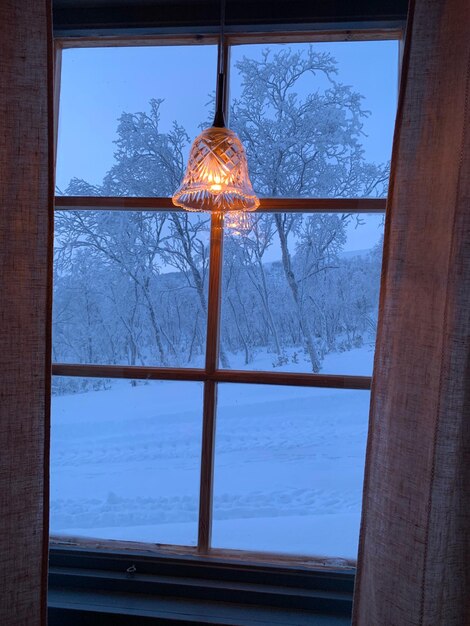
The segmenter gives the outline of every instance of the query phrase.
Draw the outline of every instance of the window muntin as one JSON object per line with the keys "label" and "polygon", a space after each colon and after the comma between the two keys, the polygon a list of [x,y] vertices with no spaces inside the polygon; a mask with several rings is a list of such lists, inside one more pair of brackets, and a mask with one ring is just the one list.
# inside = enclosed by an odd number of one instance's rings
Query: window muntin
{"label": "window muntin", "polygon": [[368,391],[310,388],[297,388],[281,386],[220,384],[218,394],[214,504],[212,544],[215,548],[224,548],[321,556],[334,556],[352,560],[356,557],[359,533],[365,449],[370,395]]}
{"label": "window muntin", "polygon": [[[217,341],[219,321],[221,317],[221,293],[223,296],[222,271],[223,258],[220,253],[224,243],[220,219],[213,217],[211,229],[210,262],[209,279],[205,366],[202,370],[191,367],[162,367],[156,363],[142,367],[105,363],[99,364],[55,363],[52,368],[54,373],[70,380],[78,376],[121,379],[142,378],[199,381],[204,382],[204,394],[202,406],[203,420],[203,431],[201,455],[201,474],[198,525],[198,551],[205,554],[215,546],[216,536],[211,540],[210,528],[214,510],[211,494],[213,479],[213,458],[212,445],[214,440],[218,391],[231,382],[242,394],[244,387],[241,382],[259,389],[262,383],[269,383],[270,388],[278,390],[286,386],[354,390],[366,390],[370,388],[370,376],[364,376],[362,371],[352,370],[343,374],[287,372],[274,368],[268,372],[249,369],[242,371],[217,368],[219,354],[224,342]],[[105,211],[110,208],[137,211],[144,207],[146,211],[174,211],[170,198],[131,198],[143,191],[131,191],[131,187],[141,174],[138,170],[125,178],[130,185],[122,189],[121,197],[109,198],[98,196],[106,194],[103,188],[92,189],[87,187],[79,188],[73,193],[97,196],[93,201],[75,196],[62,200],[57,198],[57,207],[67,212],[77,207],[88,210]],[[379,213],[385,210],[384,200],[344,199],[340,196],[330,202],[301,197],[289,199],[289,212],[308,214],[334,212],[361,215],[371,210]],[[260,212],[285,211],[287,207],[279,205],[279,200],[267,198],[263,200]],[[344,551],[338,543],[330,549],[330,556],[349,553],[350,549]],[[282,546],[270,548],[274,554],[282,551]],[[169,540],[180,544],[180,539],[174,537]],[[149,537],[148,541],[160,541],[157,537]],[[283,548],[287,551],[296,552],[296,548]],[[392,80],[389,86],[392,92],[395,86]],[[140,529],[136,528],[132,530],[136,537]],[[148,194],[158,196],[159,191]],[[214,460],[217,466],[217,450]],[[393,43],[396,53],[398,46]],[[214,519],[214,533],[216,524]]]}
{"label": "window muntin", "polygon": [[384,214],[279,212],[253,214],[249,230],[238,235],[226,228],[222,289],[221,339],[220,368],[301,372],[319,372],[332,374],[370,375],[372,371],[378,308],[384,218]]}
{"label": "window muntin", "polygon": [[202,426],[202,384],[197,382],[173,381],[119,380],[92,378],[53,377],[53,390],[51,440],[51,533],[57,535],[187,545],[196,546],[199,499],[200,454]]}

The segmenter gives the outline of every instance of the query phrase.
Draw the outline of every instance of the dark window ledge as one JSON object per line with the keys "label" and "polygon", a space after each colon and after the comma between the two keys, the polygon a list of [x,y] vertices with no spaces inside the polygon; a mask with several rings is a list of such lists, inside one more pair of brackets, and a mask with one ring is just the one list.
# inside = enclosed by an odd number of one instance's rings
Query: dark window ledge
{"label": "dark window ledge", "polygon": [[345,626],[350,624],[354,578],[353,571],[320,571],[283,566],[255,565],[194,557],[159,557],[57,548],[51,549],[49,581],[49,626],[106,625],[174,624],[275,625]]}

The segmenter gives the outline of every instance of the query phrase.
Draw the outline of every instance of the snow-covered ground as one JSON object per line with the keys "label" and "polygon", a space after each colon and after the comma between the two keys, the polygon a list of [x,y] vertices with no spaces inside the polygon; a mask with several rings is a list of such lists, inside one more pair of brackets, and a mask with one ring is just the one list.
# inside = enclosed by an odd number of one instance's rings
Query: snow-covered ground
{"label": "snow-covered ground", "polygon": [[[357,551],[364,461],[370,392],[362,391],[235,384],[219,385],[215,465],[213,546],[355,559]],[[197,527],[202,405],[202,383],[154,381],[133,386],[127,381],[112,381],[109,389],[54,397],[52,421],[51,534],[189,545],[196,545]],[[357,374],[370,373],[372,350],[367,347],[325,357],[323,371],[350,372],[352,363]]]}
{"label": "snow-covered ground", "polygon": [[[307,373],[311,372],[311,362],[307,356],[301,348],[285,348],[283,354],[286,358],[286,362],[281,365],[275,365],[278,357],[274,354],[263,350],[259,350],[255,352],[251,361],[246,365],[241,353],[228,355],[230,368],[235,370],[270,371],[284,372]],[[374,338],[369,338],[369,343],[364,345],[359,349],[351,349],[347,351],[330,353],[322,360],[320,373],[325,374],[368,376],[372,375],[374,352]]]}

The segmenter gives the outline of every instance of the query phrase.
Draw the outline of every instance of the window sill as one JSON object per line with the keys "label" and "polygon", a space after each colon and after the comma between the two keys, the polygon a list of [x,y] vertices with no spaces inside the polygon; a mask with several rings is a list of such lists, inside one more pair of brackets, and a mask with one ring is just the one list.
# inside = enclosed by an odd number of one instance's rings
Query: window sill
{"label": "window sill", "polygon": [[51,549],[49,581],[49,626],[101,625],[175,624],[276,625],[345,626],[350,624],[354,578],[353,571],[325,571],[275,565],[254,565],[200,557],[152,557],[135,554],[109,553],[55,547]]}

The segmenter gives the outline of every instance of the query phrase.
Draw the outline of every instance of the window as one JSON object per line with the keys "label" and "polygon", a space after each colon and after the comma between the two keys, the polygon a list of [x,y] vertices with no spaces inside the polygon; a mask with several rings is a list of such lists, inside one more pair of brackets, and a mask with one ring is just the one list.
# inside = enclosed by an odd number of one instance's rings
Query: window
{"label": "window", "polygon": [[398,49],[397,41],[354,41],[346,42],[231,45],[229,119],[246,147],[253,186],[262,198],[261,206],[242,230],[218,217],[176,211],[170,198],[183,173],[191,140],[212,119],[216,50],[213,44],[63,49],[57,165],[53,326],[53,391],[51,473],[51,530],[54,540],[71,538],[130,541],[178,546],[204,553],[237,550],[354,562],[357,548],[369,399],[377,317],[384,215],[397,85]]}

